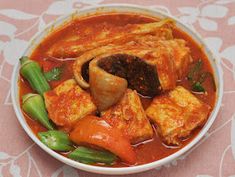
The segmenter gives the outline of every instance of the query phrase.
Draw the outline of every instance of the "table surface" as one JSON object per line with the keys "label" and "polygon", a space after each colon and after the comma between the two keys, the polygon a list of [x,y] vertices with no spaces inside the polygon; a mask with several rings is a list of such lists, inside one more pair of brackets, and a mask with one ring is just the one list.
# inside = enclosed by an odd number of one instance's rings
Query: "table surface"
{"label": "table surface", "polygon": [[224,89],[223,102],[219,113],[216,120],[204,139],[197,144],[191,151],[180,159],[171,164],[165,166],[160,169],[155,169],[142,173],[125,176],[152,177],[156,176],[161,177],[213,177],[235,177],[235,106],[235,19],[235,0],[130,0],[113,1],[109,0],[71,0],[57,1],[45,0],[41,1],[37,0],[0,0],[0,107],[1,116],[0,121],[0,176],[29,177],[67,177],[71,176],[76,177],[87,177],[104,176],[89,173],[74,169],[62,163],[51,157],[38,147],[26,134],[18,122],[13,109],[10,94],[10,79],[14,65],[22,54],[30,38],[39,30],[43,29],[45,25],[60,16],[69,13],[74,9],[80,9],[84,7],[93,6],[100,4],[117,3],[127,3],[143,5],[149,8],[158,9],[175,16],[198,31],[218,57],[220,63],[223,69]]}

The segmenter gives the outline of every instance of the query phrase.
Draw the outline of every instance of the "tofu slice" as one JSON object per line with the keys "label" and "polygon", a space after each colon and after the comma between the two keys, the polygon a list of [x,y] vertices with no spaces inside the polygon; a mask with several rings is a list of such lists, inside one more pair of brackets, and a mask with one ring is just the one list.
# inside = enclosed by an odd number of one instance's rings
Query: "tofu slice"
{"label": "tofu slice", "polygon": [[192,62],[192,58],[190,54],[190,48],[186,46],[186,41],[181,39],[171,39],[169,40],[160,40],[156,41],[152,47],[153,47],[151,52],[146,54],[143,58],[150,63],[154,64],[156,65],[160,83],[163,90],[170,90],[175,88],[177,79],[181,79],[187,71],[188,69],[189,64]]}
{"label": "tofu slice", "polygon": [[130,140],[132,145],[148,139],[152,138],[153,134],[153,131],[150,123],[146,116],[139,97],[136,91],[130,90],[132,89],[127,89],[123,97],[118,103],[107,110],[102,112],[101,114],[103,119],[107,122],[112,126],[116,127],[122,131]]}
{"label": "tofu slice", "polygon": [[71,79],[66,81],[65,81],[54,89],[45,93],[44,92],[45,103],[49,116],[49,117],[56,125],[61,126],[67,129],[68,130],[70,130],[76,121],[86,116],[87,115],[92,114],[96,111],[96,107],[94,103],[92,101],[90,94],[81,89],[76,83],[75,79]]}
{"label": "tofu slice", "polygon": [[173,39],[175,40],[171,40],[159,41],[165,45],[170,51],[171,49],[172,55],[174,57],[172,57],[175,63],[177,78],[180,79],[182,78],[184,73],[187,71],[189,64],[193,61],[191,56],[190,53],[190,48],[186,46],[186,41],[181,39]]}
{"label": "tofu slice", "polygon": [[155,97],[152,102],[150,106],[147,108],[146,113],[149,118],[157,125],[157,129],[158,133],[162,138],[165,143],[169,145],[180,145],[180,139],[184,138],[190,135],[191,132],[196,128],[203,125],[207,119],[211,109],[210,106],[202,102],[186,89],[181,86],[177,86],[176,88],[165,95]]}
{"label": "tofu slice", "polygon": [[148,52],[144,53],[142,58],[148,63],[156,66],[159,80],[161,87],[163,91],[174,89],[176,87],[176,83],[177,79],[175,63],[173,59],[173,53],[171,49],[164,45],[159,42],[155,49],[154,50],[152,49],[148,50]]}

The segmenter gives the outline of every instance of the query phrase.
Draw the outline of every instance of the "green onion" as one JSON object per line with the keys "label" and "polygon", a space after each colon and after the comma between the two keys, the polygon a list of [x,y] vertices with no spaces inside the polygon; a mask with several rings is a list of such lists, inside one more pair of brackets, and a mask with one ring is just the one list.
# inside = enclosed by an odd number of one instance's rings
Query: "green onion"
{"label": "green onion", "polygon": [[44,126],[48,129],[51,130],[53,129],[53,127],[49,120],[45,106],[44,101],[42,96],[38,94],[34,94],[30,93],[28,94],[27,94],[22,97],[23,101],[22,108],[26,113],[34,119],[38,121]]}
{"label": "green onion", "polygon": [[43,132],[38,133],[39,138],[41,141],[42,142],[51,149],[53,150],[60,151],[69,151],[73,149],[72,144],[72,143],[69,139],[68,135],[62,131],[50,130],[51,131]]}
{"label": "green onion", "polygon": [[196,73],[197,73],[201,70],[203,63],[201,59],[199,59],[194,66],[189,72],[187,76],[188,80],[193,81],[194,78]]}
{"label": "green onion", "polygon": [[84,163],[88,164],[101,163],[110,164],[114,163],[117,159],[117,157],[113,154],[107,151],[100,151],[85,147],[78,147],[78,148],[69,154],[68,157],[74,160]]}
{"label": "green onion", "polygon": [[45,78],[46,78],[47,81],[60,80],[60,79],[62,72],[63,69],[62,66],[60,67],[56,67],[51,70],[47,72],[45,72],[43,73]]}
{"label": "green onion", "polygon": [[21,67],[20,70],[21,75],[30,83],[31,87],[41,95],[43,95],[43,93],[51,89],[50,88],[50,87],[42,72],[40,67],[38,63],[29,59],[27,56],[22,56],[24,57],[20,58]]}

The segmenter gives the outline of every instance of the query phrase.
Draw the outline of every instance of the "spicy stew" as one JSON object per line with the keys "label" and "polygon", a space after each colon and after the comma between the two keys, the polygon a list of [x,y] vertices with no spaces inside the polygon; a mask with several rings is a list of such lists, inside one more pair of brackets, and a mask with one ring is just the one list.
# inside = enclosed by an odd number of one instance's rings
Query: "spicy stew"
{"label": "spicy stew", "polygon": [[[90,100],[95,103],[90,106],[81,107],[79,103],[73,102],[77,109],[85,109],[88,107],[95,107],[90,112],[83,116],[80,116],[78,121],[73,122],[63,121],[70,112],[56,112],[52,106],[46,103],[49,118],[56,130],[66,133],[73,142],[66,151],[57,150],[60,154],[84,163],[103,166],[120,167],[144,164],[164,158],[176,152],[188,144],[200,131],[210,114],[214,106],[216,90],[214,83],[212,69],[208,60],[201,47],[187,34],[179,29],[173,24],[167,25],[163,29],[147,32],[142,34],[135,25],[148,24],[160,21],[154,18],[137,14],[119,13],[106,14],[96,15],[74,20],[49,34],[37,47],[29,58],[39,64],[44,74],[51,71],[55,68],[61,69],[58,78],[49,80],[50,90],[46,92],[43,96],[45,100],[50,99],[50,104],[58,103],[56,107],[68,107],[65,109],[70,109],[70,100],[77,100],[82,103]],[[91,77],[95,77],[93,72],[89,71],[92,64],[97,68],[105,72],[104,77],[108,74],[112,74],[115,83],[120,81],[119,85],[123,85],[123,88],[115,88],[117,92],[125,91],[115,100],[111,100],[108,105],[102,106],[102,102],[97,95],[96,85],[103,75],[98,75],[93,84]],[[84,137],[96,134],[88,129],[89,126],[97,132],[103,128],[97,123],[97,128],[91,127],[101,120],[105,122],[110,129],[105,130],[104,134],[107,133],[111,140],[117,140],[126,144],[127,150],[131,144],[131,149],[129,153],[133,153],[135,157],[134,160],[122,154],[122,150],[112,150],[119,147],[112,147],[109,142],[104,148],[92,140],[85,142]],[[154,57],[159,57],[158,60],[162,60],[163,68],[157,60],[157,68],[158,82],[157,92],[152,95],[144,95],[135,90],[141,90],[148,81],[144,76],[154,74],[154,72],[144,73],[141,74],[141,69],[134,71],[130,74],[127,67],[128,62],[137,67],[147,69],[150,65],[155,66],[152,61]],[[67,81],[73,79],[77,80],[74,66],[77,61],[85,55],[92,55],[81,68],[84,82],[88,82],[89,86],[88,88],[82,85],[69,95],[60,96],[54,89],[59,87]],[[182,63],[176,72],[176,78],[163,79],[164,74],[171,69],[163,70],[168,67],[169,63],[165,62],[168,55],[164,50],[170,51],[177,44],[176,48],[179,47],[179,51],[173,51],[170,55],[171,60],[180,55],[183,50],[185,56],[183,60],[187,60],[186,67]],[[98,151],[111,152],[117,156],[116,159],[112,156],[105,154],[106,159],[94,161],[82,157],[72,158],[81,152],[72,152],[79,146],[87,147]],[[31,114],[24,110],[24,115],[28,124],[36,135],[41,139],[40,132],[45,132],[48,130],[41,123],[33,118]],[[20,98],[24,95],[28,93],[37,93],[27,79],[21,74],[19,81],[19,86]],[[176,132],[166,134],[171,130],[165,130],[175,125],[168,125],[174,122],[174,116],[166,111],[172,112],[172,109],[182,123],[187,116],[187,121],[178,126]],[[182,98],[185,102],[189,101],[192,106],[192,110],[187,110],[179,105],[188,104],[181,102],[173,96],[181,93]],[[138,114],[131,108],[125,105],[138,103],[139,98],[140,104],[134,107],[145,110]],[[112,113],[121,112],[126,117],[120,118]],[[135,116],[145,120],[138,125]],[[98,56],[91,54],[102,50],[105,52]],[[127,131],[118,127],[132,128],[133,132]],[[86,92],[85,100],[80,99],[82,92]],[[80,130],[88,131],[89,135],[83,135]],[[142,57],[146,59],[146,63],[141,64]],[[124,108],[131,112],[130,116],[128,112],[123,113]],[[168,27],[171,30],[169,35],[158,33],[168,33]],[[162,119],[161,116],[166,117],[165,122],[161,123]],[[126,33],[126,37],[123,40],[120,36]],[[170,49],[166,48],[168,44],[174,46]],[[175,39],[183,40],[182,44],[180,40],[173,44]],[[145,82],[141,82],[138,78],[144,78]],[[203,64],[197,69],[198,62]],[[84,46],[85,49],[81,49],[76,46]],[[24,100],[20,99],[22,108]],[[144,41],[151,41],[143,45]],[[112,93],[112,95],[117,95],[120,93]],[[140,132],[141,127],[146,127]],[[113,41],[109,41],[105,39],[113,39]],[[145,56],[140,52],[146,52]],[[121,132],[126,132],[121,135],[118,134]],[[97,66],[96,64],[93,60],[97,60]],[[190,74],[194,78],[189,78]],[[131,101],[132,98],[138,100]],[[58,119],[56,114],[60,114]],[[85,119],[90,120],[85,123]],[[154,44],[150,43],[153,39]],[[137,136],[138,131],[141,135]],[[118,135],[123,138],[115,137]],[[84,153],[88,152],[85,148]],[[87,127],[81,127],[82,124]],[[94,122],[91,126],[89,123]],[[106,87],[110,88],[110,84]],[[52,100],[56,97],[56,101]],[[187,115],[182,112],[187,112]],[[194,116],[198,114],[201,116]],[[202,76],[203,73],[206,77]]]}

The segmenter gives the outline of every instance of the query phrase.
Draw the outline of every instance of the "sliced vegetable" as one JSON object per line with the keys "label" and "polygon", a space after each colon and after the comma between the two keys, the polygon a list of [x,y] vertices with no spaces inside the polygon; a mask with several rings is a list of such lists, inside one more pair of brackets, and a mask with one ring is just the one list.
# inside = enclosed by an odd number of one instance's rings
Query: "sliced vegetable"
{"label": "sliced vegetable", "polygon": [[188,80],[193,81],[195,74],[201,70],[203,63],[201,59],[199,59],[195,64],[193,68],[190,70],[187,76]]}
{"label": "sliced vegetable", "polygon": [[53,130],[53,127],[49,120],[45,106],[44,101],[42,96],[38,94],[34,94],[30,93],[28,94],[27,94],[22,97],[23,101],[22,107],[24,111],[34,119],[38,121],[49,130]]}
{"label": "sliced vegetable", "polygon": [[205,92],[205,90],[201,83],[199,82],[195,82],[192,86],[192,91],[197,92]]}
{"label": "sliced vegetable", "polygon": [[124,161],[131,164],[134,164],[136,160],[135,152],[133,150],[129,141],[126,137],[123,136],[122,132],[118,129],[114,127],[112,127],[106,122],[100,118],[99,117],[91,116],[86,116],[78,121],[74,129],[70,134],[70,139],[74,142],[79,145],[82,144],[89,144],[98,146],[111,152],[118,156]]}
{"label": "sliced vegetable", "polygon": [[40,67],[38,63],[29,59],[27,56],[22,56],[24,57],[20,58],[21,67],[20,70],[21,75],[30,83],[31,87],[41,95],[43,95],[43,93],[51,89],[50,88],[50,87],[42,72]]}
{"label": "sliced vegetable", "polygon": [[45,72],[43,73],[45,78],[46,78],[47,81],[60,80],[63,69],[62,65],[61,67],[56,67],[51,70],[47,72]]}
{"label": "sliced vegetable", "polygon": [[51,131],[43,132],[38,133],[39,139],[46,145],[51,149],[53,150],[60,151],[69,151],[73,149],[72,144],[72,143],[69,139],[68,135],[62,131],[50,130]]}
{"label": "sliced vegetable", "polygon": [[117,158],[114,154],[107,151],[100,151],[85,147],[78,147],[78,148],[68,155],[68,157],[74,160],[89,164],[100,163],[110,164],[114,163]]}

